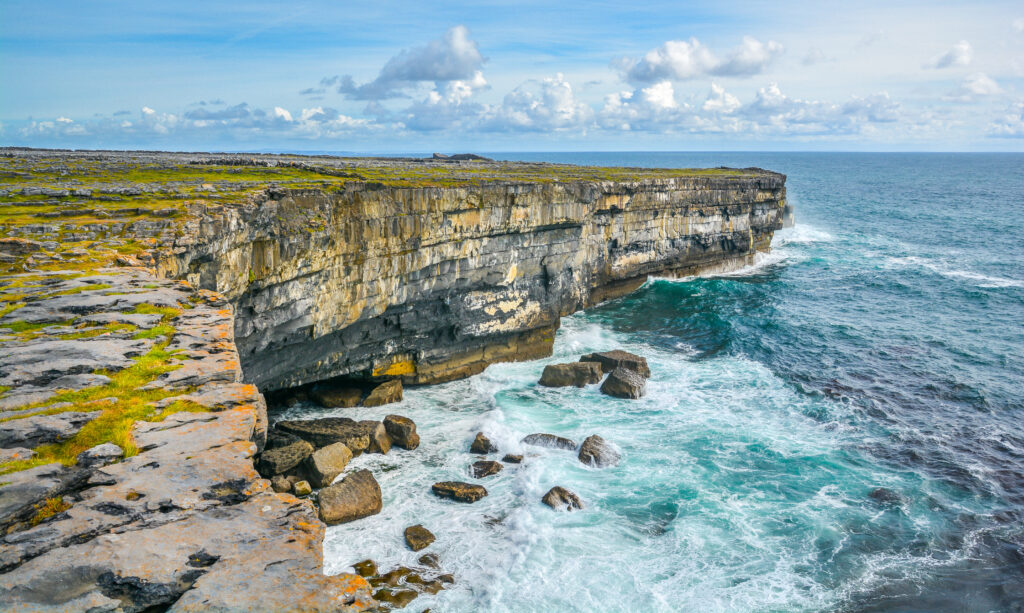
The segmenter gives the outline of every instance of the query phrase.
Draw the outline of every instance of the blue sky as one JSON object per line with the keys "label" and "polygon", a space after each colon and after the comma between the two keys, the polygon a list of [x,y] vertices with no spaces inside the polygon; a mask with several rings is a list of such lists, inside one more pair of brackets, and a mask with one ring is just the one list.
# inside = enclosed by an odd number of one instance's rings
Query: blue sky
{"label": "blue sky", "polygon": [[591,150],[1024,150],[1024,6],[1017,2],[752,2],[476,2],[191,2],[164,3],[3,0],[0,13],[0,144],[48,147],[389,152]]}

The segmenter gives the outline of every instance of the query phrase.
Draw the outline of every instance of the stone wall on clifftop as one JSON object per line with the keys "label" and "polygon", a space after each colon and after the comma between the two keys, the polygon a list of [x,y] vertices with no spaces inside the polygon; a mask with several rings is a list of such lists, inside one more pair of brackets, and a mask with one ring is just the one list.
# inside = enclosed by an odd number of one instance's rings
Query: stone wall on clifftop
{"label": "stone wall on clifftop", "polygon": [[247,379],[267,391],[343,375],[363,377],[401,376],[407,383],[435,383],[473,375],[494,362],[549,356],[560,317],[639,287],[649,275],[678,276],[751,264],[755,252],[768,250],[773,232],[782,226],[785,203],[785,176],[749,168],[741,171],[679,171],[678,175],[615,181],[482,182],[473,186],[411,187],[354,182],[320,188],[267,188],[243,205],[194,207],[185,229],[158,265],[164,273],[228,295],[236,307],[235,335]]}

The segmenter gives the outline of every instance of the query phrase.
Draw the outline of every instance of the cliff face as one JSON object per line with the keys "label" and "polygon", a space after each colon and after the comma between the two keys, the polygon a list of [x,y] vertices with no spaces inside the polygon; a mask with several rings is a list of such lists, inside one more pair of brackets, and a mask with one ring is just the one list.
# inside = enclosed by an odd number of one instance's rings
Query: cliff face
{"label": "cliff face", "polygon": [[324,189],[270,188],[250,198],[247,205],[195,207],[171,254],[157,264],[165,275],[187,278],[193,285],[225,293],[236,306],[235,335],[247,379],[266,391],[344,375],[367,377],[401,376],[407,383],[433,383],[469,376],[498,361],[532,359],[549,355],[560,316],[636,289],[650,275],[675,276],[748,265],[757,251],[767,250],[774,230],[782,227],[785,204],[784,175],[750,169],[631,181],[587,181],[532,183],[493,183],[462,187],[399,187],[359,183]]}

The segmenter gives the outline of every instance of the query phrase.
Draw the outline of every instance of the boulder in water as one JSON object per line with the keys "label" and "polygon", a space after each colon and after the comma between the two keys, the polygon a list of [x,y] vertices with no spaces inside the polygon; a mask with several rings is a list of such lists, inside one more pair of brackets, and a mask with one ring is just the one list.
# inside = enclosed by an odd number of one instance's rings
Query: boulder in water
{"label": "boulder in water", "polygon": [[579,497],[574,493],[560,486],[555,486],[548,491],[542,498],[543,503],[552,508],[558,510],[563,509],[571,511],[583,508],[583,504]]}
{"label": "boulder in water", "polygon": [[610,373],[599,390],[603,393],[614,397],[630,399],[637,399],[643,396],[646,390],[646,383],[645,379],[634,371],[619,367]]}
{"label": "boulder in water", "polygon": [[268,450],[262,453],[257,464],[258,471],[265,477],[269,477],[285,473],[297,466],[313,453],[313,445],[303,440],[298,440],[288,445]]}
{"label": "boulder in water", "polygon": [[522,439],[521,443],[537,446],[560,449],[575,450],[577,446],[576,442],[570,439],[546,433],[535,433],[527,436]]}
{"label": "boulder in water", "polygon": [[403,389],[401,380],[395,379],[381,384],[374,388],[363,402],[363,406],[368,407],[374,407],[401,401],[403,398]]}
{"label": "boulder in water", "polygon": [[503,465],[499,462],[487,460],[482,460],[473,463],[472,468],[472,473],[475,478],[481,478],[495,474],[499,472],[503,469]]}
{"label": "boulder in water", "polygon": [[478,432],[470,448],[470,452],[472,453],[484,455],[498,451],[497,447],[482,433]]}
{"label": "boulder in water", "polygon": [[414,551],[419,551],[425,548],[435,541],[435,536],[427,529],[423,526],[418,524],[413,526],[407,527],[404,532],[404,536],[408,546]]}
{"label": "boulder in water", "polygon": [[352,453],[344,443],[334,443],[313,452],[306,460],[305,464],[307,473],[314,487],[321,488],[328,486],[345,468],[352,457]]}
{"label": "boulder in water", "polygon": [[596,362],[600,364],[601,368],[604,373],[609,373],[618,368],[624,368],[635,372],[645,378],[649,378],[651,374],[646,359],[644,357],[621,350],[613,350],[613,351],[594,353],[585,355],[580,358],[580,362]]}
{"label": "boulder in water", "polygon": [[548,387],[556,387],[573,386],[581,388],[588,384],[599,383],[603,375],[601,365],[595,361],[546,365],[538,384]]}
{"label": "boulder in water", "polygon": [[481,499],[486,496],[488,492],[483,486],[461,482],[456,482],[450,481],[435,483],[432,487],[432,492],[439,497],[452,499],[461,502],[472,503]]}
{"label": "boulder in water", "polygon": [[579,450],[578,458],[582,463],[600,468],[617,465],[621,459],[619,453],[606,441],[601,436],[594,434],[585,439]]}
{"label": "boulder in water", "polygon": [[415,423],[410,419],[406,417],[395,415],[387,415],[383,422],[387,433],[391,438],[394,444],[407,450],[413,450],[417,448],[420,442],[420,438],[417,432]]}
{"label": "boulder in water", "polygon": [[523,456],[521,455],[506,454],[502,459],[502,462],[516,464],[520,464],[523,460]]}
{"label": "boulder in water", "polygon": [[364,428],[369,439],[369,445],[366,450],[369,453],[378,453],[385,454],[391,449],[392,441],[383,423],[371,420],[362,420],[357,423]]}
{"label": "boulder in water", "polygon": [[338,442],[344,443],[352,452],[356,456],[370,448],[370,436],[367,427],[352,419],[340,417],[329,417],[309,420],[280,421],[276,425],[277,430],[296,436],[318,448]]}
{"label": "boulder in water", "polygon": [[370,471],[366,470],[360,470],[349,475],[342,480],[321,490],[318,498],[320,519],[329,525],[344,523],[379,513],[382,507],[382,499],[380,487]]}

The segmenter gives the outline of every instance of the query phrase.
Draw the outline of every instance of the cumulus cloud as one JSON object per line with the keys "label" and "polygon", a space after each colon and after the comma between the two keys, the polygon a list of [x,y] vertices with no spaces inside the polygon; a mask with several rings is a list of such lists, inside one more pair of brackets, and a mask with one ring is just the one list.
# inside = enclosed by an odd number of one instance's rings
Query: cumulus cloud
{"label": "cumulus cloud", "polygon": [[470,38],[466,26],[459,25],[450,29],[439,39],[434,40],[423,46],[404,50],[388,60],[374,80],[357,85],[351,75],[329,77],[322,80],[319,87],[306,89],[299,93],[310,95],[318,94],[332,87],[352,99],[363,100],[381,100],[399,95],[403,89],[427,82],[434,82],[438,87],[447,82],[473,79],[485,61],[478,48],[477,43]]}
{"label": "cumulus cloud", "polygon": [[606,129],[625,131],[658,131],[669,132],[683,128],[687,121],[693,118],[689,105],[679,103],[675,97],[675,92],[671,81],[665,80],[644,88],[611,94],[605,97],[604,104],[597,116],[597,124]]}
{"label": "cumulus cloud", "polygon": [[[406,108],[398,117],[407,128],[419,131],[430,131],[458,127],[472,126],[485,110],[485,106],[469,101],[475,92],[488,87],[487,82],[481,71],[476,71],[471,79],[449,81],[441,87],[431,90],[425,97]],[[390,115],[378,104],[370,110],[382,117]]]}
{"label": "cumulus cloud", "polygon": [[1017,101],[1009,108],[1004,115],[991,124],[989,128],[989,134],[996,137],[1009,138],[1024,138],[1024,101]]}
{"label": "cumulus cloud", "polygon": [[753,100],[739,109],[738,114],[748,120],[757,131],[792,134],[841,134],[858,133],[875,124],[893,123],[900,118],[900,105],[885,92],[865,97],[854,96],[844,104],[795,98],[785,95],[776,84],[772,83],[758,91]]}
{"label": "cumulus cloud", "polygon": [[783,52],[783,45],[774,41],[763,42],[751,37],[744,37],[740,46],[732,51],[724,58],[720,58],[697,39],[667,41],[659,47],[650,51],[641,58],[620,60],[618,64],[627,80],[634,83],[651,83],[667,80],[685,80],[709,76],[751,76],[763,72],[771,62]]}
{"label": "cumulus cloud", "polygon": [[1019,34],[1024,32],[1024,18],[1019,18],[1012,21],[1012,26],[1015,32]]}
{"label": "cumulus cloud", "polygon": [[529,81],[519,86],[505,96],[500,106],[490,110],[489,117],[484,121],[483,128],[490,130],[544,131],[583,128],[593,115],[592,109],[587,105],[576,98],[570,83],[560,73],[553,77],[546,78],[539,82]]}
{"label": "cumulus cloud", "polygon": [[740,108],[741,104],[738,98],[726,92],[724,88],[712,82],[711,91],[701,107],[704,111],[722,113],[728,114]]}
{"label": "cumulus cloud", "polygon": [[801,60],[801,63],[805,66],[809,66],[828,61],[830,60],[821,49],[817,47],[811,47]]}
{"label": "cumulus cloud", "polygon": [[945,53],[934,58],[930,62],[926,63],[926,67],[938,69],[942,69],[957,66],[966,66],[971,63],[973,55],[973,49],[968,41],[962,40]]}
{"label": "cumulus cloud", "polygon": [[997,82],[985,74],[980,72],[967,76],[958,87],[950,92],[946,97],[947,100],[962,102],[970,102],[984,97],[996,95],[1004,92]]}

